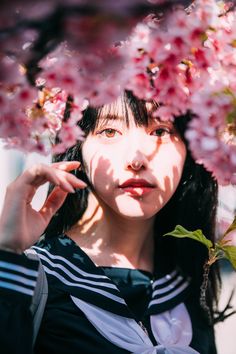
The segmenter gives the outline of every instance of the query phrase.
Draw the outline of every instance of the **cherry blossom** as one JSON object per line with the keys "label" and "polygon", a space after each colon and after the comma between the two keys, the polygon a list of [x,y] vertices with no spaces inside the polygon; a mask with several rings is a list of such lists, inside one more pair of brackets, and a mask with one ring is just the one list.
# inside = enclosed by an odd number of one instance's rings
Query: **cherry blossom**
{"label": "cherry blossom", "polygon": [[[140,99],[155,100],[158,104],[154,115],[164,120],[181,119],[181,115],[191,111],[193,117],[190,123],[186,134],[193,157],[210,171],[221,184],[236,183],[236,52],[236,10],[229,5],[211,0],[195,0],[194,5],[186,8],[192,1],[178,1],[168,2],[179,5],[170,11],[156,14],[152,13],[145,17],[131,9],[155,5],[165,6],[165,0],[99,1],[94,1],[92,7],[85,1],[68,0],[67,4],[56,0],[35,2],[15,0],[13,8],[4,7],[0,15],[1,24],[0,31],[0,136],[8,146],[14,146],[25,151],[39,151],[44,154],[62,152],[83,138],[83,133],[78,126],[85,105],[99,106],[113,101],[125,90],[130,90]],[[52,19],[55,32],[47,34],[42,29],[48,19]],[[79,11],[85,5],[85,12],[82,16]],[[57,8],[64,10],[65,15],[61,12],[59,17]]]}

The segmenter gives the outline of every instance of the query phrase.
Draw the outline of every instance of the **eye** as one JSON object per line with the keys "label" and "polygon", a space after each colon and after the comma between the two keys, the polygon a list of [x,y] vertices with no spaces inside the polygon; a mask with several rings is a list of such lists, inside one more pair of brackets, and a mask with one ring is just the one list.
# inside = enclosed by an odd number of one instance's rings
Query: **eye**
{"label": "eye", "polygon": [[98,132],[97,134],[100,135],[104,136],[108,138],[112,138],[118,136],[116,135],[121,134],[118,131],[112,128],[105,128],[107,129],[103,129],[103,130]]}
{"label": "eye", "polygon": [[160,127],[152,131],[151,135],[157,136],[158,137],[162,137],[167,136],[172,134],[172,130],[170,128],[166,127]]}

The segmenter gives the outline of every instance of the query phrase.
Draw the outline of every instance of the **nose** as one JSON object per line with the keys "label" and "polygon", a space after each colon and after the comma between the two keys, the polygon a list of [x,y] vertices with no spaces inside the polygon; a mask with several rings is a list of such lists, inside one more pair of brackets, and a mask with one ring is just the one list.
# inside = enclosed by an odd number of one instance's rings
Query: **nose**
{"label": "nose", "polygon": [[132,158],[133,159],[127,160],[126,168],[129,169],[136,171],[137,171],[148,168],[147,167],[147,165],[145,159],[141,157],[139,153]]}
{"label": "nose", "polygon": [[142,134],[138,134],[137,133],[132,136],[131,135],[128,141],[125,151],[125,168],[129,170],[137,171],[148,168],[147,167],[149,162],[147,152],[145,148],[145,140]]}

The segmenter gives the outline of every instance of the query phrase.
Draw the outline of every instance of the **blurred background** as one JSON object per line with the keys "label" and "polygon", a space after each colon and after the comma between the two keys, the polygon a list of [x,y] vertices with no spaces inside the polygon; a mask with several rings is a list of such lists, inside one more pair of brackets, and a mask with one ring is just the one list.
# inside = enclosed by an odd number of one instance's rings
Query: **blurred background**
{"label": "blurred background", "polygon": [[[1,167],[0,190],[0,213],[3,205],[6,186],[12,181],[26,168],[36,163],[40,162],[49,164],[51,157],[49,156],[44,157],[35,153],[25,155],[21,152],[14,150],[7,150],[3,148],[3,145],[0,140],[0,157]],[[217,223],[217,234],[219,235],[223,233],[232,221],[236,212],[236,186],[221,186],[219,189],[219,199]],[[236,354],[236,313],[228,318],[224,322],[220,322],[215,326],[216,334],[216,339],[218,351],[218,354]],[[235,294],[233,294],[231,304],[236,311],[236,273],[232,268],[227,261],[221,262],[222,286],[222,290],[220,298],[219,307],[221,311],[225,308],[231,295],[233,290],[235,289]],[[47,185],[41,186],[33,200],[33,207],[38,210],[42,205],[46,196],[48,186]],[[236,244],[236,234],[235,236],[235,246]]]}

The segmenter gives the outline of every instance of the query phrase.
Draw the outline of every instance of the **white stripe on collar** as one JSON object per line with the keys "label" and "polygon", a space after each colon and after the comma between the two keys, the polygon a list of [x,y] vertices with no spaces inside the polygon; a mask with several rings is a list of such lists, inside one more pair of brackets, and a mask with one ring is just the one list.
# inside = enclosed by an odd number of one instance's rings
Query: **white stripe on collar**
{"label": "white stripe on collar", "polygon": [[48,251],[42,248],[41,248],[34,246],[33,248],[40,251],[39,256],[41,255],[41,252],[43,252],[50,258],[54,260],[59,260],[71,268],[76,272],[85,277],[96,278],[94,279],[99,279],[103,278],[104,279],[108,279],[105,275],[101,275],[92,273],[89,273],[75,266],[74,264],[64,257],[58,255],[54,255],[52,254]]}
{"label": "white stripe on collar", "polygon": [[61,275],[55,271],[52,270],[44,266],[44,268],[47,274],[50,274],[54,276],[60,280],[63,283],[68,286],[73,287],[86,289],[93,292],[97,293],[104,296],[105,297],[114,301],[118,302],[118,303],[126,305],[124,299],[119,296],[113,294],[109,292],[105,291],[101,289],[96,288],[92,285],[90,286],[82,284],[71,282],[66,279]]}
{"label": "white stripe on collar", "polygon": [[177,274],[178,273],[176,269],[174,270],[169,274],[167,274],[161,278],[158,279],[153,282],[153,287],[155,287],[163,284],[170,281],[170,279],[173,279]]}
{"label": "white stripe on collar", "polygon": [[[54,269],[59,269],[63,276],[63,274],[67,276],[68,278],[77,283],[83,283],[88,284],[92,286],[98,286],[107,288],[116,289],[117,291],[117,287],[111,282],[105,282],[101,281],[99,282],[88,279],[80,276],[81,277],[76,276],[67,269],[66,267],[59,263],[55,263],[45,256],[41,254],[39,256],[41,260],[43,260]],[[100,278],[104,279],[103,277]],[[48,266],[47,269],[49,269]],[[76,272],[79,273],[79,272],[80,271]]]}
{"label": "white stripe on collar", "polygon": [[[184,279],[183,276],[179,275],[176,279],[171,282],[171,283],[164,287],[153,291],[153,297],[155,297],[157,295],[163,294],[178,287],[179,285],[183,280]],[[155,290],[155,287],[154,288]]]}
{"label": "white stripe on collar", "polygon": [[167,295],[161,297],[156,299],[154,297],[154,299],[150,301],[149,306],[150,308],[153,305],[160,304],[169,300],[170,300],[178,295],[189,286],[189,281],[185,281],[182,285],[177,288],[173,289],[173,291]]}

